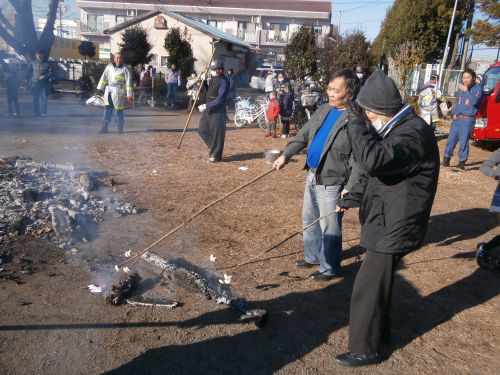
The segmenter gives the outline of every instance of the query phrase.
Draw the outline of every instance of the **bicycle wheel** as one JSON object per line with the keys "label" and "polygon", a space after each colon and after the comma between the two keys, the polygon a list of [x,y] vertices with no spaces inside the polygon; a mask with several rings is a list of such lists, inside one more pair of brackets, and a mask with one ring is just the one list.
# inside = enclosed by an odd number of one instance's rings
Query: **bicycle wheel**
{"label": "bicycle wheel", "polygon": [[261,114],[257,119],[258,124],[261,130],[265,132],[269,132],[269,129],[268,124],[265,117],[265,114]]}
{"label": "bicycle wheel", "polygon": [[247,123],[246,119],[244,118],[246,117],[244,112],[242,111],[237,111],[235,114],[234,118],[234,122],[237,127],[240,128],[246,125]]}
{"label": "bicycle wheel", "polygon": [[299,131],[308,120],[307,112],[302,109],[298,109],[293,115],[292,118],[292,122],[296,127]]}

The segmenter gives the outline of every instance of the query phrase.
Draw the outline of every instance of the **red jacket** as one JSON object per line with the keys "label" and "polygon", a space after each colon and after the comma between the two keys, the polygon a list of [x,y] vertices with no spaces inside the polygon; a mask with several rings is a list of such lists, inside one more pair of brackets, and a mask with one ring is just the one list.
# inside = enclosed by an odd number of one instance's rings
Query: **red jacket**
{"label": "red jacket", "polygon": [[270,103],[267,110],[266,114],[266,118],[271,121],[276,121],[280,112],[280,104],[278,100],[277,99],[273,99]]}

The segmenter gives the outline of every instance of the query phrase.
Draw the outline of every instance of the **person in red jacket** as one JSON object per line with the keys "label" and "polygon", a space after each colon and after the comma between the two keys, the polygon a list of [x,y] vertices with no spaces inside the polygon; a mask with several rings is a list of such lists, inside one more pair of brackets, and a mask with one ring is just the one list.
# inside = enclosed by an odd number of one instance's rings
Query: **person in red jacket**
{"label": "person in red jacket", "polygon": [[270,93],[270,103],[267,110],[266,115],[267,120],[268,124],[268,133],[266,133],[265,137],[270,137],[275,138],[277,137],[276,132],[276,125],[280,111],[280,103],[276,98],[277,94],[275,90]]}

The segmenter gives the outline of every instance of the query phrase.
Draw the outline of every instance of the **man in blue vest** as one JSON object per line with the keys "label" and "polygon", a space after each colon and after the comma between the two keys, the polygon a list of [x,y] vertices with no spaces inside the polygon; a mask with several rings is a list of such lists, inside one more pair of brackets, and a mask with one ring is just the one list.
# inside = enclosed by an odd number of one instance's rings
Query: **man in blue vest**
{"label": "man in blue vest", "polygon": [[208,161],[212,163],[221,162],[224,145],[226,128],[226,101],[229,89],[229,83],[223,72],[223,67],[221,61],[213,60],[210,66],[211,79],[206,90],[206,99],[205,104],[201,104],[198,109],[202,114],[199,123],[198,133],[209,149],[209,156]]}
{"label": "man in blue vest", "polygon": [[327,281],[340,276],[340,269],[342,253],[342,232],[341,228],[342,212],[335,212],[337,204],[343,194],[359,184],[359,176],[357,168],[353,168],[351,156],[351,147],[347,134],[347,128],[349,121],[345,105],[355,99],[360,87],[360,83],[354,72],[346,69],[337,72],[330,78],[327,88],[328,102],[319,107],[293,140],[288,143],[282,156],[275,161],[273,167],[278,170],[282,169],[295,154],[307,147],[307,156],[304,168],[308,171],[306,181],[302,214],[303,228],[310,226],[303,234],[305,258],[296,262],[296,266],[302,268],[309,268],[319,265],[319,269],[310,275],[311,279],[318,281]]}

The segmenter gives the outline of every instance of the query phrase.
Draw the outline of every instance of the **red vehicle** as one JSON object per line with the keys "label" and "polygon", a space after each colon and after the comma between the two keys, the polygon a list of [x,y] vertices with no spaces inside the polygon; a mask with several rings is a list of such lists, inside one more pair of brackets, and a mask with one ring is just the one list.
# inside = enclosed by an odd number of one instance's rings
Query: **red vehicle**
{"label": "red vehicle", "polygon": [[496,62],[484,73],[483,80],[483,98],[476,117],[476,121],[472,136],[472,139],[484,145],[487,143],[500,143],[500,62]]}

